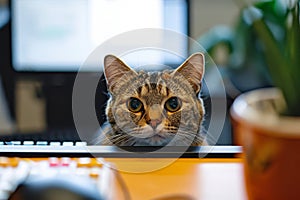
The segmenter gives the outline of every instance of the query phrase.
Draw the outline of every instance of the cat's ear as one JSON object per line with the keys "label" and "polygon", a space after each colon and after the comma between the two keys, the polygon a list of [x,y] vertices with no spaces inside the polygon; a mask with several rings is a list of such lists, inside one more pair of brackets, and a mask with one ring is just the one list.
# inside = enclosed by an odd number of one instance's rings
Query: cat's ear
{"label": "cat's ear", "polygon": [[178,73],[179,73],[185,77],[189,82],[193,88],[196,93],[197,93],[200,91],[201,87],[201,82],[204,75],[205,67],[205,58],[203,54],[201,53],[195,53],[185,60],[174,72],[175,74]]}
{"label": "cat's ear", "polygon": [[135,74],[137,73],[133,70],[121,60],[117,57],[113,55],[107,55],[104,59],[104,72],[107,83],[108,88],[112,93],[116,84],[120,81],[122,76],[126,76],[131,74]]}

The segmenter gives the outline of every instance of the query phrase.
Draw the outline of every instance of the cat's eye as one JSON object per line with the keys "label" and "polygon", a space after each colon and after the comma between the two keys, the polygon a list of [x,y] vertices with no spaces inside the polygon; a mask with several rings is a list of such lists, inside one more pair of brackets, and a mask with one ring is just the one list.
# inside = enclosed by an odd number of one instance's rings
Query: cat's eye
{"label": "cat's eye", "polygon": [[131,98],[127,101],[127,105],[128,109],[132,112],[135,112],[136,113],[141,111],[143,107],[143,103],[138,99],[133,97]]}
{"label": "cat's eye", "polygon": [[170,100],[169,98],[165,104],[165,109],[170,112],[174,112],[178,111],[181,107],[181,103],[182,104],[180,99],[176,97],[171,97]]}

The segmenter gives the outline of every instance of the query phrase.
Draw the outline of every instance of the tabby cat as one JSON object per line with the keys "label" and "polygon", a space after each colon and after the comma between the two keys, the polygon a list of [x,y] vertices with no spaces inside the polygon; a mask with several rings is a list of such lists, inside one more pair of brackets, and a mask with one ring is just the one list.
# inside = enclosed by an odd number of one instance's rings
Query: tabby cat
{"label": "tabby cat", "polygon": [[135,71],[118,58],[112,55],[107,55],[104,60],[104,73],[110,95],[106,110],[107,120],[106,124],[103,126],[101,135],[97,138],[96,143],[100,145],[137,146],[193,146],[206,145],[205,134],[201,134],[201,125],[204,113],[204,109],[202,99],[198,97],[201,87],[201,83],[204,73],[204,55],[201,53],[195,53],[188,58],[181,66],[174,70],[165,70],[161,72],[155,72]]}

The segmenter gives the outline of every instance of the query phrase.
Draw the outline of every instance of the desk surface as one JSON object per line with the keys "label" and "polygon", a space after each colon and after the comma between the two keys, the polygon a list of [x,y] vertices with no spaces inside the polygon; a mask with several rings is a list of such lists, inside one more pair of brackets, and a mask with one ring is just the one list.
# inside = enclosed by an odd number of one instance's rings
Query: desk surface
{"label": "desk surface", "polygon": [[[117,174],[110,176],[113,182],[108,183],[109,187],[107,191],[115,197],[112,199],[124,199],[124,188],[120,184],[122,181],[128,190],[132,200],[187,200],[195,199],[204,200],[247,200],[246,195],[243,177],[243,166],[240,158],[182,158],[178,159],[174,158],[105,158],[109,165],[118,170]],[[7,162],[12,166],[18,160],[22,159],[27,162],[34,161],[53,160],[50,158],[11,158],[9,160],[2,158],[0,164],[5,167]],[[99,161],[93,158],[87,163],[95,163]],[[104,165],[92,165],[95,167],[100,167]],[[74,158],[75,161],[80,158]],[[175,196],[183,198],[175,198]]]}
{"label": "desk surface", "polygon": [[195,159],[183,158],[175,160],[171,165],[169,159],[125,159],[115,158],[113,159],[105,159],[115,164],[120,170],[123,178],[128,188],[130,194],[133,200],[148,199],[161,199],[164,197],[171,197],[167,199],[176,199],[175,195],[189,197],[191,198],[176,198],[179,199],[188,199],[211,200],[215,200],[219,199],[226,200],[247,200],[244,186],[241,160],[237,158],[233,159]]}

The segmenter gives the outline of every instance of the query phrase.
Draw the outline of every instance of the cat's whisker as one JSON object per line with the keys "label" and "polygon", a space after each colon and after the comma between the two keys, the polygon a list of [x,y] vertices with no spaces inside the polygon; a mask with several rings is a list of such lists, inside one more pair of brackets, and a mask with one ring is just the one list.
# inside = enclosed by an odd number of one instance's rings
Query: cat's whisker
{"label": "cat's whisker", "polygon": [[118,141],[118,144],[124,144],[129,140],[132,138],[128,136],[124,137],[123,137],[116,141]]}
{"label": "cat's whisker", "polygon": [[114,141],[122,138],[125,137],[123,134],[119,134],[110,136],[109,135],[109,139],[112,141]]}
{"label": "cat's whisker", "polygon": [[114,136],[109,138],[110,141],[114,144],[119,144],[120,143],[128,137],[127,135],[123,134],[116,134],[118,135],[114,135]]}
{"label": "cat's whisker", "polygon": [[[123,138],[120,142],[120,145],[131,146],[132,144],[133,142],[134,144],[134,139],[135,141],[134,137],[125,137],[127,138]],[[132,141],[130,145],[129,142],[131,141]]]}
{"label": "cat's whisker", "polygon": [[193,137],[184,135],[179,135],[180,139],[182,139],[186,140],[190,142],[194,141],[196,138],[197,137]]}
{"label": "cat's whisker", "polygon": [[175,145],[177,142],[177,146],[179,143],[180,145],[189,146],[190,145],[192,141],[191,140],[187,140],[187,139],[184,135],[180,135],[179,139],[176,141],[175,140]]}
{"label": "cat's whisker", "polygon": [[195,133],[189,132],[179,132],[177,135],[181,141],[182,141],[186,144],[184,145],[191,145],[193,143],[197,143],[201,144],[203,140],[201,136],[197,135],[193,134]]}

